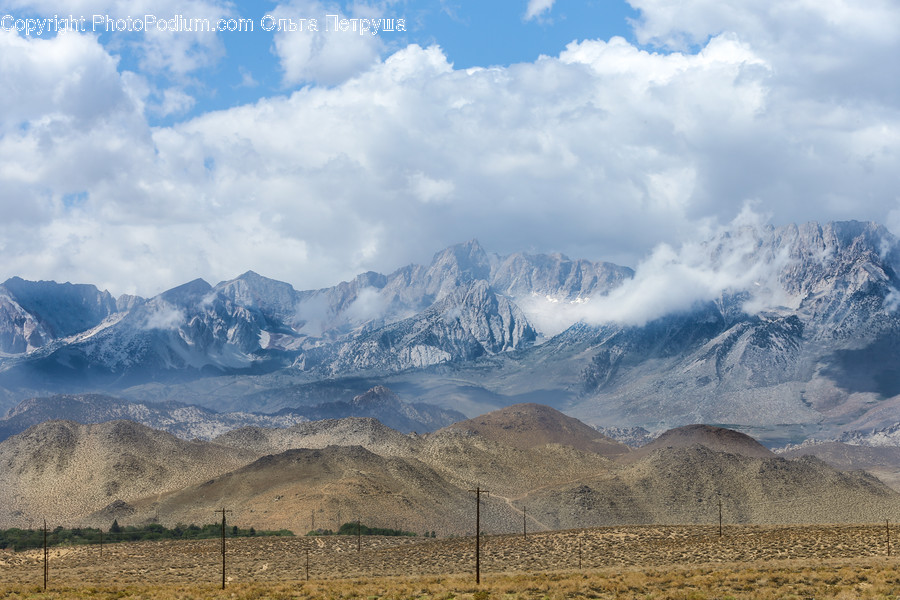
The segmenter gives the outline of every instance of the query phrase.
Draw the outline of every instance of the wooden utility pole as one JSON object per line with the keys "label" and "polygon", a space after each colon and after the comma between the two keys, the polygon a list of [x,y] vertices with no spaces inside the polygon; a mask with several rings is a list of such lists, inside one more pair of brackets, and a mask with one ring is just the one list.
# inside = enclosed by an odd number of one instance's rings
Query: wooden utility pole
{"label": "wooden utility pole", "polygon": [[43,588],[45,592],[47,588],[48,578],[48,535],[46,519],[44,519],[43,526]]}
{"label": "wooden utility pole", "polygon": [[357,551],[360,552],[361,550],[361,522],[359,518],[357,520]]}
{"label": "wooden utility pole", "polygon": [[722,502],[720,497],[718,500],[719,526],[719,535],[720,539],[723,535],[722,522]]}
{"label": "wooden utility pole", "polygon": [[887,551],[887,556],[891,556],[890,534],[889,520],[886,520],[886,529]]}
{"label": "wooden utility pole", "polygon": [[526,508],[527,507],[523,506],[523,537],[526,542],[527,540],[527,523]]}
{"label": "wooden utility pole", "polygon": [[583,536],[579,533],[578,540],[578,567],[580,571],[582,569],[583,549]]}
{"label": "wooden utility pole", "polygon": [[99,529],[99,542],[100,556],[102,559],[103,545],[103,534],[102,529]]}
{"label": "wooden utility pole", "polygon": [[221,542],[222,564],[222,588],[224,591],[226,584],[226,546],[225,539],[226,517],[226,513],[233,512],[230,510],[226,510],[224,507],[214,512],[222,514],[222,527],[221,531],[222,533]]}
{"label": "wooden utility pole", "polygon": [[309,581],[309,550],[308,547],[305,551],[306,557],[306,574],[305,572],[306,577],[306,581]]}
{"label": "wooden utility pole", "polygon": [[480,546],[481,548],[480,539],[480,495],[483,493],[490,494],[490,492],[486,490],[482,490],[479,486],[474,490],[470,490],[468,491],[476,493],[476,551],[475,555],[476,559],[476,584],[480,584]]}
{"label": "wooden utility pole", "polygon": [[311,531],[315,531],[315,511],[313,508],[311,511]]}

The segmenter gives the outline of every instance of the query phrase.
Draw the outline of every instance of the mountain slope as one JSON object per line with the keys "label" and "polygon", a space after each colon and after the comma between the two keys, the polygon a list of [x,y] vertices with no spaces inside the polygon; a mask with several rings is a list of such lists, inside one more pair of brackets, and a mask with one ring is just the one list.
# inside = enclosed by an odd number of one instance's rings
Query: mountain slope
{"label": "mountain slope", "polygon": [[[222,505],[234,511],[232,521],[241,525],[299,531],[329,526],[359,518],[369,525],[463,534],[472,531],[473,488],[488,489],[481,512],[486,531],[518,531],[525,510],[533,526],[545,528],[579,527],[620,523],[708,523],[714,520],[720,497],[726,522],[837,522],[880,521],[900,509],[900,496],[869,474],[840,472],[811,457],[789,460],[714,451],[705,446],[661,447],[628,465],[561,443],[540,443],[548,439],[582,439],[583,427],[532,407],[520,407],[486,417],[485,436],[469,429],[448,428],[425,436],[400,434],[369,418],[299,424],[287,430],[243,429],[224,435],[216,442],[187,442],[127,421],[84,426],[62,421],[45,422],[0,444],[0,526],[25,525],[32,514],[41,514],[58,524],[107,526],[113,517],[126,524],[158,520],[166,524],[204,522]],[[668,438],[726,440],[728,448],[760,449],[735,432],[687,430]],[[489,438],[496,431],[509,432],[508,443]],[[523,421],[536,426],[522,431]]]}
{"label": "mountain slope", "polygon": [[[170,398],[233,411],[277,410],[325,403],[341,388],[345,402],[379,384],[412,398],[470,415],[524,401],[547,403],[598,427],[641,427],[654,432],[698,422],[734,427],[776,446],[808,437],[838,438],[846,431],[866,431],[895,425],[900,401],[900,243],[884,226],[853,221],[774,227],[738,227],[718,232],[703,244],[654,254],[666,264],[649,261],[636,272],[607,263],[575,260],[559,255],[489,254],[475,240],[442,250],[426,265],[409,265],[386,275],[369,272],[327,289],[302,291],[251,272],[213,286],[199,279],[147,300],[113,302],[101,292],[10,280],[0,298],[0,335],[10,351],[0,355],[0,410],[34,395],[84,392],[122,395],[134,400]],[[53,297],[64,314],[53,316],[31,299]],[[62,297],[94,298],[78,311]]]}
{"label": "mountain slope", "polygon": [[[744,311],[758,299],[739,292],[685,313],[664,317],[643,326],[610,326],[573,330],[558,346],[570,345],[592,356],[582,373],[583,395],[570,413],[595,424],[622,426],[639,425],[658,429],[694,422],[740,424],[761,434],[761,427],[791,426],[822,428],[833,435],[848,427],[884,421],[882,415],[897,407],[897,362],[900,352],[895,341],[900,330],[896,300],[900,286],[897,239],[878,225],[850,222],[767,229],[752,240],[754,250],[746,255],[747,264],[765,263],[770,272],[768,299],[785,303],[751,315]],[[728,240],[720,240],[709,249],[713,256]]]}
{"label": "mountain slope", "polygon": [[56,339],[63,338],[89,329],[98,325],[105,319],[118,311],[117,303],[108,292],[102,292],[92,285],[50,282],[46,281],[32,282],[14,276],[0,285],[0,353],[13,354],[22,354],[42,347]]}
{"label": "mountain slope", "polygon": [[717,523],[718,503],[721,499],[724,523],[846,523],[883,521],[900,508],[900,496],[873,476],[862,472],[840,472],[816,459],[810,457],[790,461],[780,458],[758,458],[714,451],[704,446],[697,445],[687,448],[660,449],[618,472],[582,480],[566,486],[535,491],[517,502],[530,506],[529,512],[552,528],[561,528],[638,523]]}
{"label": "mountain slope", "polygon": [[118,420],[129,420],[154,429],[162,430],[183,439],[209,439],[232,429],[252,425],[276,427],[285,427],[306,420],[305,416],[294,413],[285,413],[277,415],[266,415],[250,413],[219,413],[200,407],[172,401],[157,403],[134,402],[108,396],[90,394],[86,395],[57,395],[49,397],[33,398],[23,401],[0,420],[0,442],[33,426],[49,420],[68,420],[83,424],[92,424]]}
{"label": "mountain slope", "polygon": [[333,419],[354,416],[377,418],[390,427],[403,431],[430,431],[464,418],[462,414],[427,404],[405,402],[387,388],[377,386],[367,392],[356,396],[349,402],[338,401],[322,403],[315,406],[281,410],[275,414],[243,412],[220,413],[198,406],[171,401],[159,402],[136,402],[98,394],[76,395],[59,395],[29,399],[22,402],[0,420],[0,441],[47,420],[69,420],[85,424],[127,419],[155,429],[163,430],[183,439],[210,439],[235,429],[254,427],[282,428],[312,420]]}
{"label": "mountain slope", "polygon": [[585,452],[591,452],[610,458],[627,454],[630,450],[627,446],[604,436],[594,429],[575,419],[547,406],[535,404],[517,404],[469,420],[457,422],[445,429],[477,436],[524,450],[548,444],[558,444],[572,447]]}
{"label": "mountain slope", "polygon": [[662,449],[675,449],[690,448],[696,445],[701,445],[713,451],[740,455],[757,458],[772,458],[776,455],[750,436],[733,430],[706,425],[696,424],[677,428],[664,432],[653,441],[631,453],[630,459],[642,458]]}
{"label": "mountain slope", "polygon": [[117,421],[94,425],[82,425],[66,421],[47,421],[0,443],[0,524],[23,526],[41,516],[51,522],[77,524],[88,515],[118,500],[127,502],[187,486],[242,466],[259,456],[245,450],[198,442],[188,442],[129,421]]}

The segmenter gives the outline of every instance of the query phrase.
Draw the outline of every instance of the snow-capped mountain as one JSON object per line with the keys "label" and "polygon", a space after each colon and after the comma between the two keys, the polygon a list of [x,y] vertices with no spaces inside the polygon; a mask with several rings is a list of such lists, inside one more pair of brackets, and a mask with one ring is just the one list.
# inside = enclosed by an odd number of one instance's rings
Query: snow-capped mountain
{"label": "snow-capped mountain", "polygon": [[[58,319],[81,320],[82,327],[52,328],[56,335],[39,337],[44,323],[54,324],[53,316],[14,305],[21,317],[4,328],[4,336],[23,342],[9,345],[8,352],[17,356],[6,365],[38,370],[55,378],[82,378],[85,373],[130,384],[161,377],[242,372],[257,373],[291,366],[301,371],[314,371],[331,376],[373,370],[392,372],[442,363],[466,361],[529,346],[538,334],[513,300],[513,293],[533,293],[532,280],[539,279],[540,292],[568,297],[607,290],[629,275],[628,269],[556,257],[491,257],[474,241],[439,252],[429,266],[412,265],[385,276],[369,272],[332,288],[305,292],[251,272],[214,286],[198,279],[141,302],[118,314],[113,298],[90,289],[107,300],[106,312],[94,311],[90,320],[70,310],[71,302],[60,302]],[[70,336],[63,344],[24,343],[25,336],[51,340]],[[504,293],[494,291],[491,281],[496,279]],[[518,277],[509,265],[520,264]],[[541,271],[540,262],[550,267]]]}
{"label": "snow-capped mountain", "polygon": [[[768,229],[752,239],[752,249],[745,255],[749,264],[766,266],[770,277],[763,284],[774,287],[755,297],[750,290],[735,290],[685,313],[667,316],[641,326],[582,327],[565,333],[592,356],[582,375],[584,397],[575,413],[612,426],[649,425],[658,428],[666,423],[704,422],[741,424],[762,427],[846,427],[859,428],[896,413],[900,391],[898,298],[900,258],[896,239],[882,226],[853,222]],[[713,256],[728,245],[724,238],[711,246]]]}
{"label": "snow-capped mountain", "polygon": [[444,249],[427,265],[409,265],[387,275],[369,272],[330,288],[302,291],[251,272],[213,286],[199,279],[149,299],[113,298],[91,286],[10,280],[0,287],[0,393],[7,408],[33,394],[104,391],[147,400],[173,399],[231,410],[277,410],[300,403],[347,401],[375,385],[387,385],[402,395],[471,413],[514,402],[537,401],[552,404],[598,427],[644,427],[651,431],[697,422],[735,425],[766,439],[791,439],[894,425],[900,405],[900,318],[900,247],[892,233],[874,223],[843,222],[780,227],[745,226],[721,231],[703,243],[678,250],[662,247],[634,270],[609,263],[573,260],[561,255],[492,255],[474,241]]}

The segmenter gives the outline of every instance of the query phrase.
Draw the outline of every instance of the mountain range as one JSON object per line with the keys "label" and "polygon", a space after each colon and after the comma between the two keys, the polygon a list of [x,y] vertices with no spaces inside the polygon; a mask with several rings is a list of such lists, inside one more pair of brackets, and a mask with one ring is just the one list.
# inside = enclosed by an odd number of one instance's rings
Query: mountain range
{"label": "mountain range", "polygon": [[840,222],[832,223],[740,228],[717,233],[700,245],[635,269],[560,255],[491,254],[475,240],[439,251],[428,265],[409,265],[387,275],[369,272],[330,288],[302,291],[251,272],[215,285],[197,279],[151,298],[111,295],[92,286],[9,279],[0,286],[0,408],[8,411],[24,400],[61,394],[101,394],[141,403],[180,402],[221,412],[269,414],[341,401],[352,408],[354,399],[377,386],[389,387],[403,402],[433,404],[469,417],[518,402],[542,402],[598,427],[659,431],[693,423],[726,425],[772,444],[865,435],[897,425],[900,399],[900,275],[900,245],[889,231],[876,223]]}
{"label": "mountain range", "polygon": [[217,509],[231,509],[230,523],[261,529],[288,529],[301,534],[313,529],[336,529],[338,524],[358,519],[370,526],[436,531],[440,536],[473,534],[474,488],[484,488],[481,512],[483,530],[490,533],[518,532],[525,522],[530,531],[621,524],[715,523],[720,500],[725,523],[881,522],[900,510],[900,495],[866,472],[842,472],[813,457],[790,459],[775,456],[745,434],[712,427],[683,427],[660,436],[653,448],[637,453],[552,408],[521,403],[426,434],[401,433],[371,418],[352,417],[300,423],[286,428],[248,427],[231,431],[210,441],[187,441],[127,420],[86,425],[67,421],[45,421],[0,443],[0,528],[34,525],[42,517],[53,525],[109,527],[115,518],[122,525],[158,522],[167,525],[211,522]]}

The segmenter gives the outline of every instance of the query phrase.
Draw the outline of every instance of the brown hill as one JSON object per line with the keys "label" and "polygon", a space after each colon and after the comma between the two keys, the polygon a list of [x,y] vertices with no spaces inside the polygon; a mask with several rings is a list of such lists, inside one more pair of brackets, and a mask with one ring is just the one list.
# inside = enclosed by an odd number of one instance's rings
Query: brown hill
{"label": "brown hill", "polygon": [[415,456],[460,487],[471,488],[478,486],[489,489],[496,495],[508,498],[514,498],[540,487],[558,485],[581,478],[607,472],[615,466],[606,458],[596,454],[557,444],[549,444],[527,448],[522,448],[495,441],[470,432],[448,429],[428,436]]}
{"label": "brown hill", "polygon": [[652,442],[638,449],[625,459],[631,462],[646,457],[659,449],[673,449],[688,448],[695,445],[701,445],[714,451],[759,458],[773,458],[775,454],[750,436],[730,429],[700,424],[695,424],[672,429],[665,432]]}
{"label": "brown hill", "polygon": [[250,449],[262,455],[280,453],[290,449],[304,448],[319,449],[334,445],[347,446],[358,445],[383,456],[407,456],[412,454],[417,444],[418,437],[405,435],[385,425],[373,418],[350,417],[341,419],[328,419],[301,423],[287,428],[271,428],[249,427],[233,430],[214,439],[215,443],[233,447]]}
{"label": "brown hill", "polygon": [[[347,419],[304,424],[285,430],[245,429],[222,436],[219,443],[187,442],[127,421],[85,426],[60,421],[44,423],[0,444],[0,528],[44,517],[57,524],[108,526],[113,516],[122,524],[138,524],[157,517],[164,524],[209,522],[220,507],[232,510],[234,524],[264,528],[287,528],[299,533],[314,528],[332,528],[359,517],[369,525],[461,535],[473,531],[474,487],[487,488],[482,514],[486,532],[518,531],[526,507],[532,530],[632,523],[709,523],[715,521],[720,498],[726,522],[760,523],[878,521],[900,512],[900,496],[866,473],[842,473],[814,458],[791,460],[775,458],[743,434],[703,426],[675,430],[625,461],[605,459],[596,449],[617,450],[593,431],[551,409],[522,404],[425,436],[403,435],[371,419]],[[323,446],[319,448],[291,448],[296,445]],[[705,444],[727,449],[716,452]]]}
{"label": "brown hill", "polygon": [[520,449],[527,449],[548,444],[557,444],[570,446],[583,451],[592,452],[608,458],[627,454],[630,450],[627,446],[607,437],[580,421],[547,406],[529,403],[513,405],[478,417],[450,425],[441,431],[451,430],[471,433],[487,439]]}
{"label": "brown hill", "polygon": [[[474,503],[474,495],[449,483],[427,465],[412,459],[381,457],[359,446],[330,446],[323,449],[296,449],[265,457],[232,472],[163,496],[159,504],[160,518],[165,521],[206,522],[212,518],[217,506],[233,511],[229,519],[232,523],[271,528],[286,528],[299,533],[311,530],[315,518],[317,528],[337,528],[339,523],[360,519],[369,526],[400,528],[417,532],[432,530],[461,532],[469,520],[467,516]],[[154,503],[148,500],[135,503],[137,520],[145,519],[157,509]],[[494,501],[494,513],[500,502]]]}
{"label": "brown hill", "polygon": [[834,467],[843,470],[864,470],[874,475],[894,489],[900,491],[900,447],[873,447],[852,445],[839,442],[827,442],[795,448],[780,455],[786,458],[793,458],[805,456],[814,456]]}
{"label": "brown hill", "polygon": [[719,499],[721,500],[724,523],[832,523],[877,522],[891,517],[900,507],[900,495],[868,473],[839,471],[812,457],[793,460],[750,457],[732,453],[716,452],[704,446],[696,445],[690,447],[661,449],[618,471],[563,486],[541,490],[523,497],[516,505],[528,503],[530,513],[550,527],[559,528],[638,523],[717,523]]}
{"label": "brown hill", "polygon": [[0,446],[0,527],[24,526],[44,518],[52,523],[77,525],[80,519],[117,500],[128,501],[185,487],[246,464],[259,456],[249,451],[206,443],[187,442],[168,434],[128,421],[116,421],[92,425],[84,425],[66,421],[47,421],[3,441]]}

